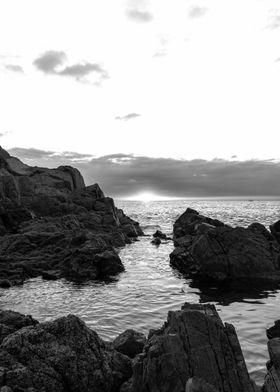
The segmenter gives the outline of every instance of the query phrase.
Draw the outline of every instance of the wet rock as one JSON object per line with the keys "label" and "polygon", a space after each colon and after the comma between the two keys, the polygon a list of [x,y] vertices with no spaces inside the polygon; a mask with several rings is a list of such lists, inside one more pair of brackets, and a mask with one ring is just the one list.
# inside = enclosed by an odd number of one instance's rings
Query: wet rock
{"label": "wet rock", "polygon": [[278,283],[280,280],[280,248],[279,246],[264,226],[260,224],[255,224],[251,225],[247,228],[238,227],[234,228],[228,226],[217,220],[205,217],[192,210],[187,209],[185,213],[174,223],[174,239],[175,249],[170,255],[170,262],[172,266],[188,276],[204,282],[219,281],[217,282],[231,281],[246,282],[249,280],[255,284],[262,282]]}
{"label": "wet rock", "polygon": [[14,391],[38,391],[60,392],[64,391],[75,392],[80,391],[117,392],[123,383],[131,377],[131,363],[129,358],[116,351],[100,339],[96,333],[88,328],[79,318],[70,315],[53,321],[21,329],[5,338],[0,348],[0,368],[4,376],[0,380],[0,387],[10,388]]}
{"label": "wet rock", "polygon": [[155,238],[157,238],[165,240],[169,239],[165,233],[162,233],[162,231],[158,230],[153,234],[154,239]]}
{"label": "wet rock", "polygon": [[33,167],[24,164],[16,158],[12,157],[4,150],[0,148],[0,286],[7,288],[15,284],[21,284],[24,280],[41,275],[46,279],[55,279],[62,277],[79,280],[101,278],[122,272],[124,268],[114,247],[122,247],[131,242],[143,233],[138,223],[125,215],[123,211],[116,208],[113,199],[106,197],[98,185],[85,186],[84,181],[78,170],[68,166],[61,166],[56,169]]}
{"label": "wet rock", "polygon": [[155,238],[150,242],[154,245],[159,246],[161,243],[161,239],[157,237]]}
{"label": "wet rock", "polygon": [[112,343],[114,348],[118,351],[130,357],[131,358],[133,358],[138,354],[142,352],[145,344],[147,340],[144,334],[137,332],[132,329],[128,329],[119,335]]}
{"label": "wet rock", "polygon": [[[223,324],[213,305],[193,305],[186,303],[180,311],[169,312],[167,321],[160,330],[150,333],[144,352],[137,357],[133,365],[132,392],[150,392],[168,391],[184,392],[186,387],[191,391],[224,392],[228,391],[235,392],[251,392],[255,391],[254,385],[250,379],[234,327],[229,324]],[[199,383],[192,381],[199,379]]]}

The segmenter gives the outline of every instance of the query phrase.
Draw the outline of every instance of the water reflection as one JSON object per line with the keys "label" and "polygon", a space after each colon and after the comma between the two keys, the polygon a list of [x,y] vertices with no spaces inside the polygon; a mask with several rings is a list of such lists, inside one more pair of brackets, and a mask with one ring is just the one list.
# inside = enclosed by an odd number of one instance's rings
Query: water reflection
{"label": "water reflection", "polygon": [[96,330],[104,339],[110,340],[129,327],[147,334],[150,328],[160,328],[165,320],[169,310],[178,310],[184,302],[202,303],[209,302],[215,304],[224,322],[232,323],[236,328],[250,373],[255,380],[261,383],[265,372],[265,364],[268,359],[265,330],[272,325],[279,316],[280,295],[278,290],[259,289],[238,291],[234,288],[225,289],[214,286],[210,288],[195,284],[189,279],[185,279],[180,273],[172,269],[169,264],[169,255],[173,249],[172,241],[155,248],[151,243],[151,234],[160,229],[170,236],[174,220],[189,206],[198,210],[205,215],[209,215],[233,225],[237,224],[248,225],[257,220],[267,225],[279,219],[280,202],[227,202],[191,202],[176,201],[172,202],[147,203],[126,202],[120,206],[131,216],[140,221],[148,236],[120,250],[120,256],[127,270],[114,278],[103,282],[93,281],[82,284],[69,282],[65,280],[45,281],[39,278],[29,280],[22,286],[9,289],[0,289],[0,308],[11,309],[27,314],[31,314],[40,321],[46,321],[71,313],[78,315],[92,328]]}

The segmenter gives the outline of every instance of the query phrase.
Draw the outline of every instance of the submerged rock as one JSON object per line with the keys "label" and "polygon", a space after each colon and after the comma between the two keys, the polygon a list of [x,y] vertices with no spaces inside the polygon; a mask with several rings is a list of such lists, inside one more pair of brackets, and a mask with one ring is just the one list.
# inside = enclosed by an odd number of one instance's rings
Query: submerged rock
{"label": "submerged rock", "polygon": [[82,176],[77,169],[67,166],[61,166],[56,169],[33,167],[24,164],[16,158],[12,157],[4,150],[0,148],[0,286],[7,288],[15,284],[20,284],[29,278],[41,275],[46,279],[56,279],[62,277],[78,280],[102,278],[116,274],[124,270],[123,265],[115,248],[123,246],[130,242],[143,233],[138,223],[126,216],[123,211],[116,208],[113,199],[104,196],[103,192],[97,184],[86,187]]}
{"label": "submerged rock", "polygon": [[113,349],[99,338],[95,331],[89,329],[78,317],[71,315],[52,321],[21,329],[7,336],[0,347],[0,388],[9,388],[13,391],[31,392],[60,392],[64,391],[75,392],[81,391],[88,392],[94,391],[103,392],[117,392],[122,384],[131,377],[131,363],[129,358]]}
{"label": "submerged rock", "polygon": [[133,365],[133,376],[128,390],[135,392],[185,392],[185,390],[195,392],[224,392],[228,391],[235,392],[252,392],[256,390],[254,384],[250,379],[234,327],[226,322],[224,326],[214,306],[210,305],[193,305],[186,303],[180,311],[169,312],[167,321],[160,330],[151,332],[143,353],[138,356]]}
{"label": "submerged rock", "polygon": [[202,216],[198,212],[188,208],[185,213],[174,223],[174,239],[175,249],[170,255],[170,261],[171,265],[188,276],[196,279],[210,282],[212,280],[223,282],[228,281],[248,282],[249,279],[252,284],[259,282],[265,282],[278,283],[280,280],[280,247],[265,227],[260,224],[255,224],[251,225],[247,228],[237,227],[233,228],[217,220]]}

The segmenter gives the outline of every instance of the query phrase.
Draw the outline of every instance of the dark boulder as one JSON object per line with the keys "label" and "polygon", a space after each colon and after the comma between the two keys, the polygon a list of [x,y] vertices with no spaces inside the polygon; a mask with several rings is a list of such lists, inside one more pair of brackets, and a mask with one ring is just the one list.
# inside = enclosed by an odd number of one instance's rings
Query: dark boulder
{"label": "dark boulder", "polygon": [[112,343],[114,348],[118,351],[132,358],[133,358],[138,354],[142,352],[145,344],[147,340],[144,334],[138,332],[133,330],[134,329],[128,329],[119,335]]}
{"label": "dark boulder", "polygon": [[109,345],[102,341],[95,332],[86,327],[85,323],[75,316],[70,315],[56,320],[21,329],[5,338],[0,347],[0,366],[2,378],[0,374],[0,388],[5,386],[13,391],[38,392],[61,392],[65,391],[74,392],[80,391],[89,392],[93,391],[104,392],[117,392],[123,383],[131,377],[131,363],[129,358],[116,351]]}
{"label": "dark boulder", "polygon": [[157,237],[155,238],[150,242],[154,245],[159,246],[161,243],[161,239]]}
{"label": "dark boulder", "polygon": [[81,281],[108,277],[124,271],[124,267],[118,255],[114,249],[98,252],[98,249],[92,248],[89,244],[79,249],[76,249],[65,258],[61,266],[63,273],[63,275],[72,280]]}
{"label": "dark boulder", "polygon": [[133,374],[130,390],[134,392],[183,392],[187,391],[191,392],[224,392],[228,391],[235,392],[255,392],[255,387],[249,376],[237,336],[234,327],[229,324],[223,324],[213,305],[193,305],[186,303],[180,311],[169,312],[167,321],[160,330],[153,331],[150,335],[144,349],[144,353],[137,356],[133,366]]}
{"label": "dark boulder", "polygon": [[38,324],[38,321],[32,318],[31,316],[27,315],[23,315],[17,312],[12,311],[8,310],[1,310],[0,313],[0,345],[4,339],[5,338],[10,334],[24,327],[31,326]]}
{"label": "dark boulder", "polygon": [[165,240],[169,240],[172,238],[169,238],[166,234],[159,230],[157,230],[153,235],[154,238],[157,238]]}
{"label": "dark boulder", "polygon": [[276,240],[279,244],[280,242],[280,220],[279,220],[273,224],[269,226],[272,235]]}
{"label": "dark boulder", "polygon": [[175,249],[170,255],[170,262],[172,266],[188,276],[201,281],[210,282],[213,280],[222,282],[232,280],[230,281],[247,282],[249,280],[254,284],[262,282],[277,283],[280,281],[280,247],[273,238],[265,227],[260,224],[255,224],[251,225],[247,228],[238,227],[232,228],[215,219],[207,218],[189,209],[174,223],[174,239]]}

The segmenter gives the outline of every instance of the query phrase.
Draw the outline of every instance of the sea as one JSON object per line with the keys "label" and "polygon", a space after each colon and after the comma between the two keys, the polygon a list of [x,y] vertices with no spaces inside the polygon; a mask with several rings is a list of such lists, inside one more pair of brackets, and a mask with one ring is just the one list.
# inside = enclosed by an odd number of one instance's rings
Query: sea
{"label": "sea", "polygon": [[188,207],[194,208],[202,214],[222,221],[233,226],[241,226],[245,227],[254,222],[259,222],[267,226],[280,219],[280,200],[199,200],[189,199],[187,200],[149,201],[138,201],[116,200],[117,207],[122,208],[126,214],[139,222],[146,236],[118,251],[126,270],[112,280],[104,282],[94,281],[81,284],[75,284],[65,280],[47,281],[37,278],[26,281],[23,285],[6,289],[0,289],[0,308],[18,311],[24,314],[30,314],[39,321],[48,321],[70,313],[78,315],[105,340],[111,341],[120,333],[129,328],[148,334],[150,329],[160,328],[166,319],[168,311],[179,309],[184,302],[215,304],[222,320],[235,326],[237,333],[251,377],[261,386],[266,370],[265,364],[268,359],[266,329],[274,324],[275,319],[280,319],[280,290],[263,290],[252,288],[240,291],[221,291],[218,287],[199,288],[194,286],[192,280],[186,279],[169,265],[169,255],[173,249],[173,241],[166,241],[157,247],[151,244],[152,235],[157,229],[171,236],[174,222]]}

